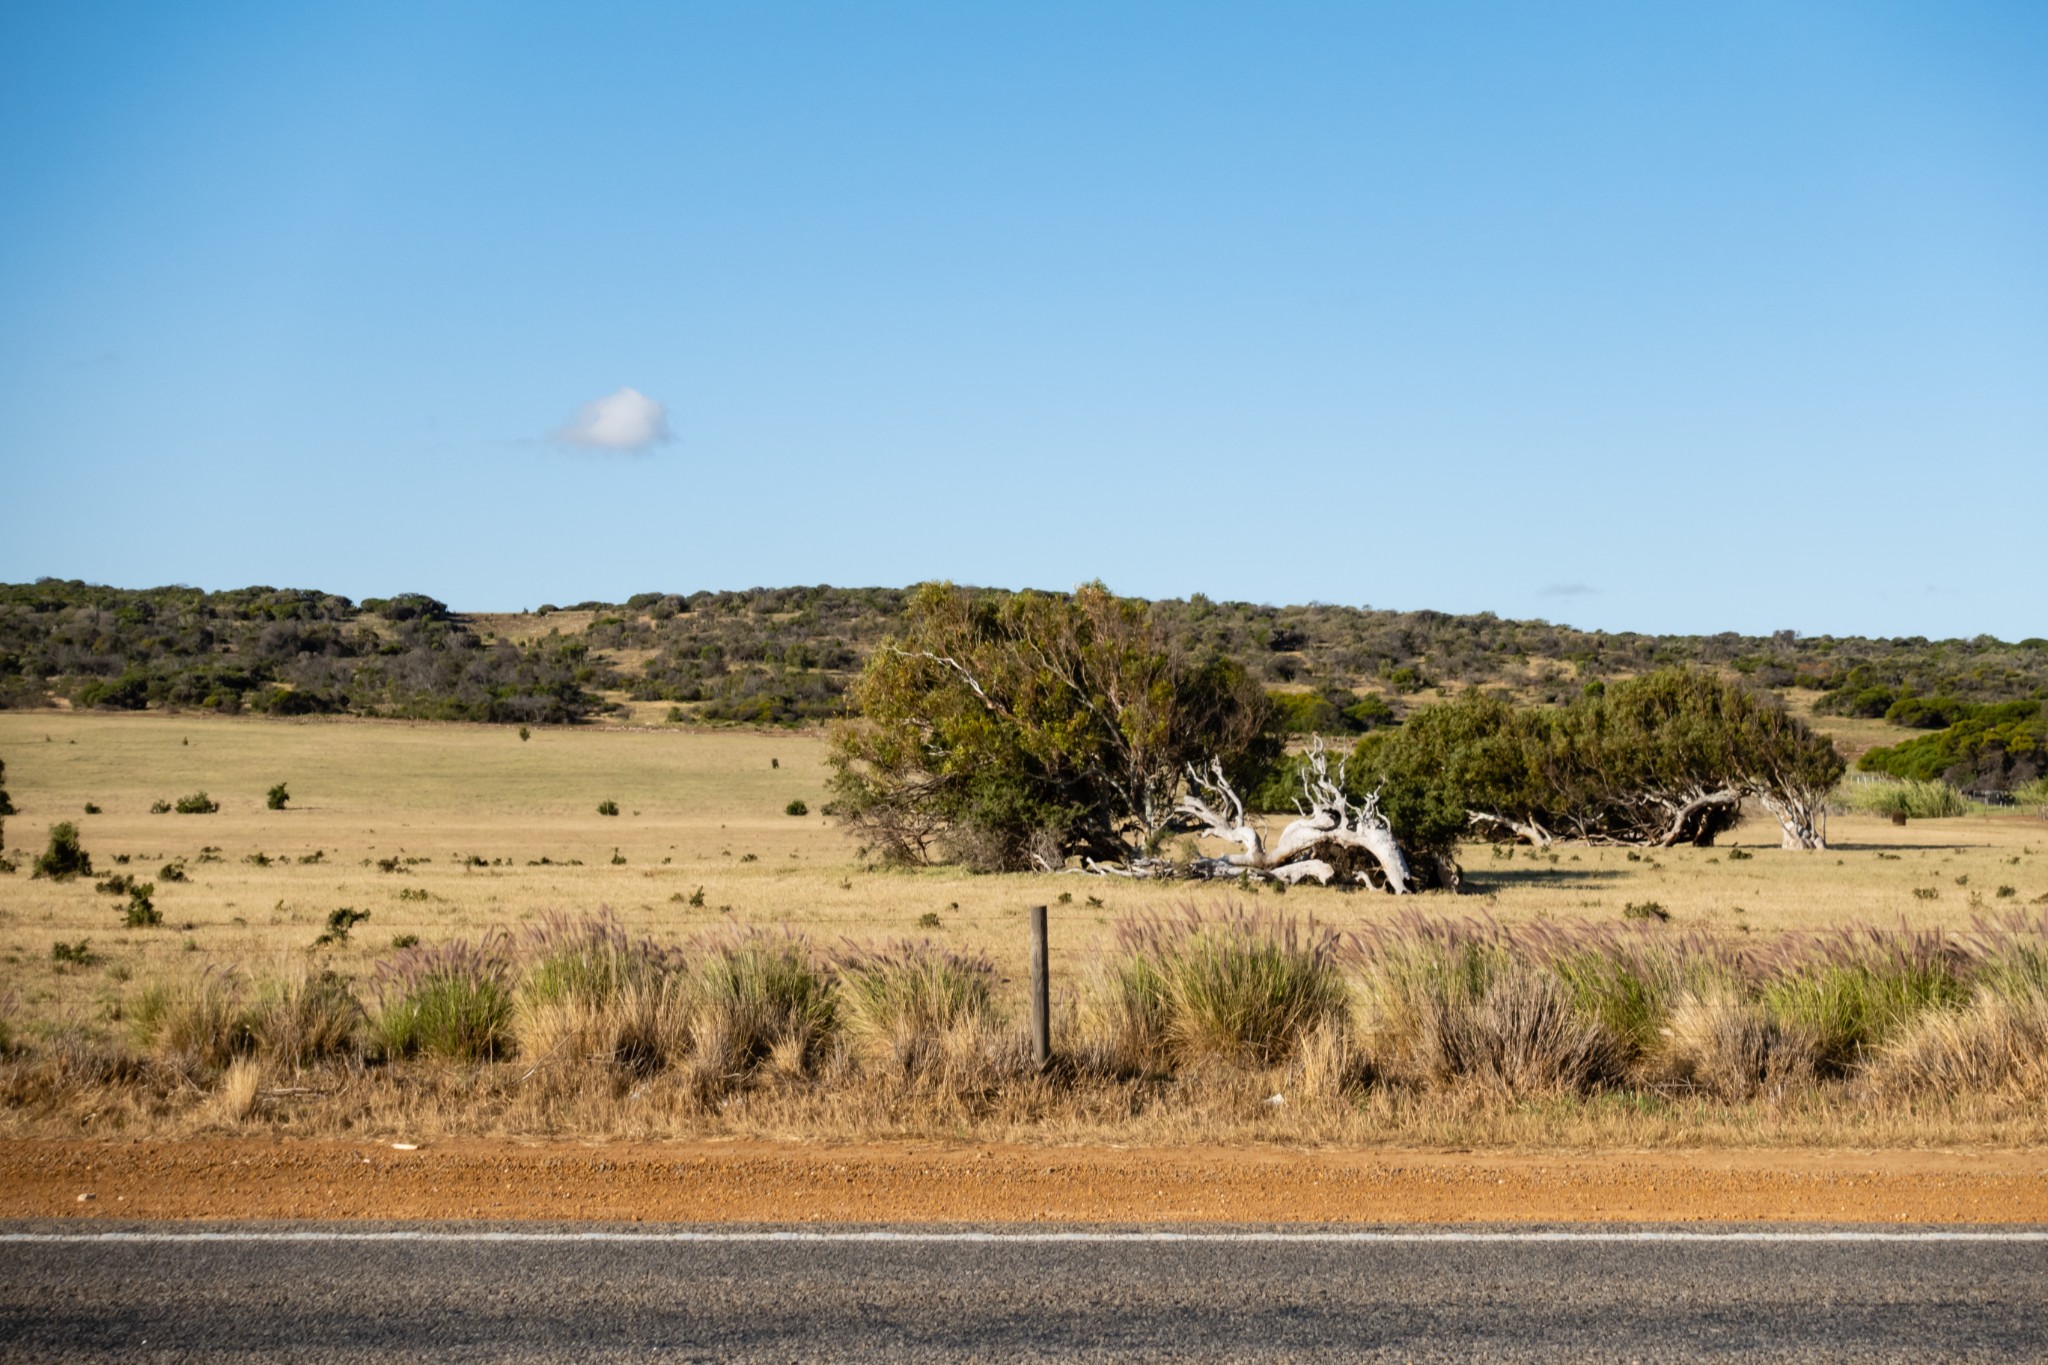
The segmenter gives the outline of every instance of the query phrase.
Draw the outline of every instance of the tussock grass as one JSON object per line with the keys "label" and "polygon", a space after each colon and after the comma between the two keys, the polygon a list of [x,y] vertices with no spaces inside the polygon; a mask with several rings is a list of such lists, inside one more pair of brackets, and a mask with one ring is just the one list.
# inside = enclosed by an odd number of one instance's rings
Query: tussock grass
{"label": "tussock grass", "polygon": [[1977,808],[1956,789],[1944,782],[1906,779],[1851,783],[1841,790],[1843,802],[1849,809],[1876,816],[1933,819],[1966,816]]}
{"label": "tussock grass", "polygon": [[701,940],[696,948],[699,962],[689,1014],[696,1056],[708,1073],[720,1078],[738,1077],[766,1061],[787,1076],[809,1072],[836,1033],[838,1014],[832,973],[806,938],[796,934],[753,931]]}
{"label": "tussock grass", "polygon": [[478,941],[454,940],[442,945],[405,948],[381,965],[376,976],[378,1042],[389,1056],[401,1058],[422,1054],[462,1061],[488,1060],[511,1053],[514,1043],[511,1024],[514,1005],[512,944],[503,934],[491,934]]}

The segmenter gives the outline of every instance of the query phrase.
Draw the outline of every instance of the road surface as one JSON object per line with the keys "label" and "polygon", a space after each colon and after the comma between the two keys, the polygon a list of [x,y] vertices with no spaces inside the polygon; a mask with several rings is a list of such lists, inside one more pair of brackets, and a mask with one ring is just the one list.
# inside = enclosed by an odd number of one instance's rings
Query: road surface
{"label": "road surface", "polygon": [[2048,1233],[2040,1229],[1475,1227],[1245,1229],[773,1229],[511,1224],[0,1224],[0,1358],[502,1359],[557,1362],[631,1358],[805,1360],[1031,1359],[1816,1360],[2039,1359],[2048,1351]]}

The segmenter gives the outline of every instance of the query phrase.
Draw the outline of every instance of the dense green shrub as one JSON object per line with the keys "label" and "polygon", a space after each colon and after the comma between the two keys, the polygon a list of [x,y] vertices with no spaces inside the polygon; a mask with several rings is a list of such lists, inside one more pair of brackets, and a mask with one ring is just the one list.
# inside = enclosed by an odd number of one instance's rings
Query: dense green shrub
{"label": "dense green shrub", "polygon": [[619,816],[619,807],[615,800],[606,799],[597,804],[597,813],[603,816]]}
{"label": "dense green shrub", "polygon": [[280,781],[269,789],[266,798],[267,808],[274,811],[286,809],[289,799],[289,795],[286,783]]}
{"label": "dense green shrub", "polygon": [[1942,780],[1963,789],[2008,789],[2048,775],[2048,703],[2026,700],[1971,708],[1967,716],[1944,729],[1897,745],[1870,749],[1858,760],[1858,769],[1918,781]]}
{"label": "dense green shrub", "polygon": [[199,790],[178,799],[172,808],[179,814],[205,814],[216,813],[220,808],[218,801],[211,799],[204,790]]}
{"label": "dense green shrub", "polygon": [[78,829],[74,823],[65,821],[50,827],[47,849],[34,860],[32,877],[65,880],[81,874],[91,875],[93,869],[90,856],[80,845]]}

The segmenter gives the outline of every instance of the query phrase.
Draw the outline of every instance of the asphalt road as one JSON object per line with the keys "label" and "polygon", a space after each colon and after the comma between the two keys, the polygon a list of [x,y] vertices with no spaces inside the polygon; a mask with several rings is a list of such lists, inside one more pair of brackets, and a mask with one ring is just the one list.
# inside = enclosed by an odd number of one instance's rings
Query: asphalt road
{"label": "asphalt road", "polygon": [[683,1359],[1329,1359],[1820,1360],[2041,1359],[2048,1350],[2048,1233],[1988,1229],[1984,1241],[1950,1235],[1847,1237],[1838,1229],[1601,1230],[1321,1229],[1257,1240],[1242,1229],[1053,1237],[1009,1231],[939,1237],[909,1230],[778,1235],[732,1229],[313,1225],[127,1225],[124,1238],[102,1239],[106,1225],[0,1223],[0,1357],[11,1359],[189,1358],[594,1360],[656,1356]]}

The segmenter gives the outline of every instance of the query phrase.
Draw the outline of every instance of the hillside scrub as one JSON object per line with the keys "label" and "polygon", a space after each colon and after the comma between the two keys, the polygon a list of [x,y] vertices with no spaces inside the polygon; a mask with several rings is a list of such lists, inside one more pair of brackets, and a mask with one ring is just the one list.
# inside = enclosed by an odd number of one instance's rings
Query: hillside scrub
{"label": "hillside scrub", "polygon": [[2048,702],[2026,700],[1964,709],[1959,718],[1944,728],[1896,745],[1871,749],[1859,758],[1858,770],[1919,782],[1942,781],[1958,789],[1978,791],[2007,791],[2048,777]]}

